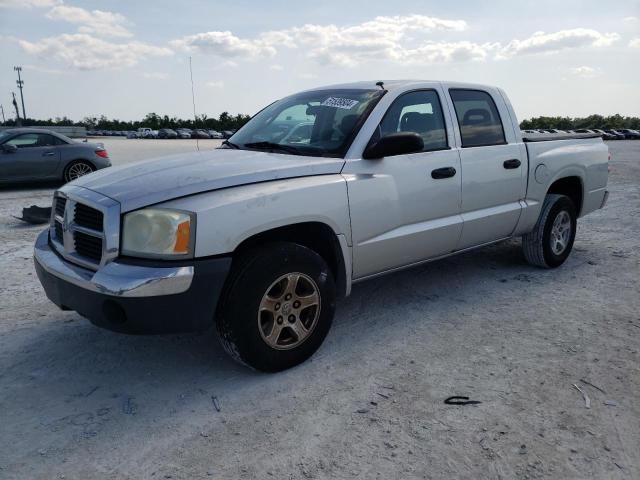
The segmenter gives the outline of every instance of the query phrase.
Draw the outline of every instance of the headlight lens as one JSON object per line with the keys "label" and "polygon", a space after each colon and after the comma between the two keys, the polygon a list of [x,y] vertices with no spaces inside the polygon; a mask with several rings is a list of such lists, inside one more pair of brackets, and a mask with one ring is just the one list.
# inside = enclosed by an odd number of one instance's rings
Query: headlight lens
{"label": "headlight lens", "polygon": [[126,255],[148,257],[181,257],[192,256],[194,228],[193,214],[181,211],[155,208],[148,208],[128,213],[124,217],[122,231],[122,253]]}

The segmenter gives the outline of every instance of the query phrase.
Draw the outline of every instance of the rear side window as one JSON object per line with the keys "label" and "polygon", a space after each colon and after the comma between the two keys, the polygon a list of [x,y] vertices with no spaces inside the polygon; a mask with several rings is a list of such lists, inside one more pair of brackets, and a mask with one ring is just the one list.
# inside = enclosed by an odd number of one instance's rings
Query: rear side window
{"label": "rear side window", "polygon": [[448,147],[444,118],[439,98],[436,92],[432,90],[421,90],[407,93],[400,96],[389,108],[380,124],[377,135],[384,136],[398,132],[413,132],[419,134],[424,142],[424,151],[447,149]]}
{"label": "rear side window", "polygon": [[471,147],[506,144],[503,126],[495,102],[487,92],[477,90],[457,89],[449,89],[455,109],[462,140],[462,147]]}

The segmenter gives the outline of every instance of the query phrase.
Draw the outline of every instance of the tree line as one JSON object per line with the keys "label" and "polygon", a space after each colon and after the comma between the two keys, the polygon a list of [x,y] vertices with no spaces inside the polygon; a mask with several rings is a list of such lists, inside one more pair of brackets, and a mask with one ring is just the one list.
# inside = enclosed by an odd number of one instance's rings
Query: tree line
{"label": "tree line", "polygon": [[10,119],[5,122],[4,126],[74,126],[85,127],[89,130],[112,130],[116,131],[127,130],[136,130],[144,127],[156,130],[163,128],[172,128],[209,129],[218,131],[238,129],[242,126],[251,118],[249,115],[241,114],[232,115],[227,112],[223,112],[217,117],[209,117],[205,114],[198,116],[194,119],[181,119],[175,116],[161,115],[152,112],[147,114],[141,121],[124,121],[116,119],[110,119],[103,115],[96,117],[86,117],[79,121],[74,121],[66,117],[49,118],[45,120],[28,118],[20,120],[20,124],[14,119]]}
{"label": "tree line", "polygon": [[585,117],[578,117],[574,118],[568,117],[549,117],[543,116],[521,121],[520,127],[522,130],[546,128],[553,128],[563,130],[579,129],[586,128],[611,129],[626,128],[635,130],[640,129],[640,117],[625,117],[618,114],[609,116],[604,116],[595,114]]}
{"label": "tree line", "polygon": [[[244,125],[251,117],[249,115],[241,114],[232,115],[227,112],[223,112],[217,117],[209,117],[205,114],[198,116],[194,119],[181,119],[174,116],[160,115],[152,112],[147,114],[141,121],[123,121],[115,119],[109,119],[104,115],[97,117],[86,117],[77,122],[66,117],[43,120],[27,118],[21,121],[22,126],[78,126],[85,127],[90,130],[135,130],[144,127],[156,130],[163,128],[200,128],[220,131],[237,129]],[[640,129],[640,117],[625,117],[618,114],[609,116],[604,116],[595,114],[585,117],[554,117],[542,116],[524,120],[520,124],[521,129],[555,128],[564,130],[586,128],[613,129],[621,128]],[[10,119],[5,122],[4,126],[16,126],[16,119]]]}

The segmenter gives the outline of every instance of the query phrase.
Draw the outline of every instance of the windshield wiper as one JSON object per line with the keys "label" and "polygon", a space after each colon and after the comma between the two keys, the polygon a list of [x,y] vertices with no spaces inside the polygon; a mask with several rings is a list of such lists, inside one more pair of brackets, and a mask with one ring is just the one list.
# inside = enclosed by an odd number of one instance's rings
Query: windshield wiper
{"label": "windshield wiper", "polygon": [[296,154],[300,154],[300,150],[297,148],[292,146],[279,144],[277,143],[266,141],[262,141],[258,142],[253,142],[244,144],[245,147],[258,149],[261,150],[265,149],[270,150],[278,150],[287,153]]}
{"label": "windshield wiper", "polygon": [[228,140],[224,140],[222,143],[222,145],[228,146],[234,149],[239,149],[239,146],[234,143],[233,143]]}

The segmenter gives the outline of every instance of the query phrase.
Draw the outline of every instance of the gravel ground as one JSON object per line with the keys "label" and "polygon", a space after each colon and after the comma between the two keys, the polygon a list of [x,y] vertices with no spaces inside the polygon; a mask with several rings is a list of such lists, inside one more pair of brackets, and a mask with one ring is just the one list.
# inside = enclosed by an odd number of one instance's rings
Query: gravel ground
{"label": "gravel ground", "polygon": [[[640,221],[640,142],[611,142],[610,200],[606,208],[581,220],[573,254],[559,270],[545,271],[524,264],[518,239],[354,286],[353,296],[339,303],[334,326],[321,350],[308,363],[276,375],[256,374],[229,361],[212,334],[145,337],[126,336],[98,329],[73,312],[62,312],[46,299],[35,276],[31,257],[33,240],[42,227],[27,227],[10,217],[32,203],[49,204],[51,187],[0,190],[0,369],[0,479],[276,478],[299,479],[371,478],[640,479]],[[159,154],[192,149],[195,142],[104,139],[115,164]],[[471,406],[447,406],[442,401],[450,395],[466,395],[483,403]],[[575,382],[590,398],[592,408],[587,409]]]}

